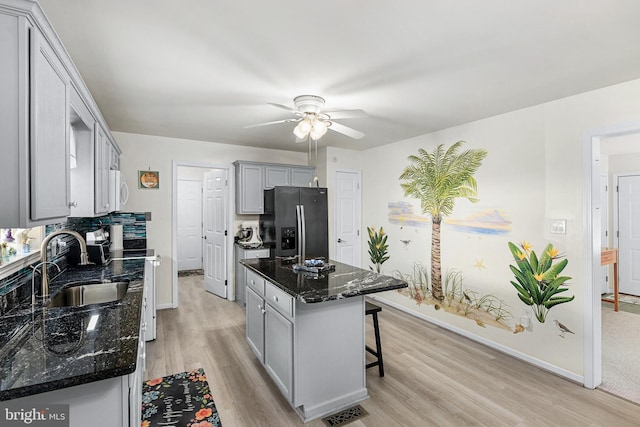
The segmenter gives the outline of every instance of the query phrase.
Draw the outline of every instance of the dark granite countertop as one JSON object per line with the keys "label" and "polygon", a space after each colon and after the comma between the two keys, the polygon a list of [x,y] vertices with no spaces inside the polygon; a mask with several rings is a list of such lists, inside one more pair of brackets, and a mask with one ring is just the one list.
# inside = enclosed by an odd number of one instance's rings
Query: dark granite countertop
{"label": "dark granite countertop", "polygon": [[407,287],[407,282],[330,260],[329,263],[335,264],[335,270],[316,274],[298,273],[293,270],[293,264],[278,258],[261,259],[245,259],[240,262],[301,302],[306,303],[315,303],[358,296]]}
{"label": "dark granite countertop", "polygon": [[[83,307],[49,308],[39,307],[34,310],[28,307],[0,319],[0,330],[9,333],[13,338],[0,349],[0,401],[12,399],[129,374],[136,370],[143,292],[144,258],[135,257],[131,259],[113,260],[106,266],[92,266],[69,268],[50,282],[50,294],[54,295],[59,290],[75,283],[129,280],[128,292],[122,300],[109,303],[88,305]],[[95,330],[87,331],[88,320],[95,314],[99,315]]]}
{"label": "dark granite countertop", "polygon": [[237,241],[233,243],[235,244],[234,245],[240,248],[247,250],[255,250],[270,249],[271,247],[266,245],[262,245],[254,247],[245,246]]}
{"label": "dark granite countertop", "polygon": [[117,250],[109,249],[109,256],[111,260],[119,260],[139,258],[151,258],[156,256],[154,249],[131,249]]}

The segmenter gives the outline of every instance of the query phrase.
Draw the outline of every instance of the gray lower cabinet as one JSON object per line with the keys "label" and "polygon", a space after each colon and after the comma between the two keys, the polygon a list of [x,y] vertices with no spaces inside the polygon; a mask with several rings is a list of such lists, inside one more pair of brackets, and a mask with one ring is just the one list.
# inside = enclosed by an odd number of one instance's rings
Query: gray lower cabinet
{"label": "gray lower cabinet", "polygon": [[246,268],[240,264],[240,260],[245,259],[270,258],[270,250],[267,248],[245,248],[236,243],[235,248],[235,300],[240,306],[244,307],[246,303],[245,298],[245,290],[247,277],[246,276]]}
{"label": "gray lower cabinet", "polygon": [[246,307],[246,340],[284,397],[305,422],[330,414],[361,401],[367,397],[365,374],[364,300],[363,296],[317,303],[303,303],[251,270],[247,270]]}
{"label": "gray lower cabinet", "polygon": [[264,299],[253,290],[250,288],[246,288],[246,298],[247,302],[246,309],[246,339],[253,351],[262,363],[264,360]]}
{"label": "gray lower cabinet", "polygon": [[264,335],[264,362],[265,368],[284,396],[288,401],[292,401],[293,371],[293,323],[280,313],[270,304],[265,304]]}
{"label": "gray lower cabinet", "polygon": [[145,341],[151,341],[156,339],[156,269],[160,264],[162,258],[158,255],[145,259],[144,275],[145,297],[143,305],[144,307],[145,314],[144,337]]}
{"label": "gray lower cabinet", "polygon": [[279,290],[252,271],[247,271],[246,306],[246,339],[250,346],[282,393],[290,403],[293,398],[293,333],[292,298]]}

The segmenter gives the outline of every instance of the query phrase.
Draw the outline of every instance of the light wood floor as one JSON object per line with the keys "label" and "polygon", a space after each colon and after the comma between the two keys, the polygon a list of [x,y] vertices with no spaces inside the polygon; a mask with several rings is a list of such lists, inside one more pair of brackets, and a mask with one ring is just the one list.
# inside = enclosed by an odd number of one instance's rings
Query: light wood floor
{"label": "light wood floor", "polygon": [[[367,370],[367,382],[370,398],[361,403],[370,414],[349,426],[571,426],[640,426],[640,406],[598,390],[591,390],[401,312],[384,305],[380,320],[385,369],[385,378],[378,378],[376,367]],[[204,292],[200,277],[180,278],[179,293],[180,308],[158,311],[158,339],[148,345],[146,378],[154,378],[200,367],[204,368],[224,427],[241,426],[296,426],[304,425],[281,395],[253,354],[245,341],[244,311],[238,305]],[[369,317],[367,323],[368,342],[373,345],[373,335]],[[325,426],[319,419],[306,424],[310,426]]]}

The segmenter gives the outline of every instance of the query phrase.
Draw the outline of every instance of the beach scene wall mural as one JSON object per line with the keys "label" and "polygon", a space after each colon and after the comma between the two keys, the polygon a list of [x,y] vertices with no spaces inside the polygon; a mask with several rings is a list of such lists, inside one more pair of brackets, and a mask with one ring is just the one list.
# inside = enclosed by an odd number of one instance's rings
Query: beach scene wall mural
{"label": "beach scene wall mural", "polygon": [[[462,200],[480,205],[480,183],[476,182],[475,176],[488,152],[482,149],[464,149],[464,140],[448,146],[440,145],[430,151],[420,148],[417,154],[408,156],[408,164],[400,176],[400,183],[406,199],[387,202],[387,218],[390,226],[385,228],[385,257],[394,257],[394,251],[411,248],[413,253],[424,254],[423,258],[415,259],[411,267],[388,273],[408,281],[409,287],[395,292],[423,311],[426,307],[474,322],[480,328],[492,327],[515,334],[534,330],[529,323],[530,318],[543,324],[552,308],[572,301],[574,297],[567,294],[570,277],[561,274],[568,262],[553,245],[548,244],[538,256],[529,242],[511,242],[506,238],[512,234],[514,224],[509,213],[502,208],[481,206],[455,211],[456,203]],[[447,239],[462,234],[475,243],[478,251],[464,266],[457,253],[447,253]],[[476,275],[490,275],[497,268],[511,270],[514,275],[512,280],[487,289],[479,282],[467,279],[471,270]],[[504,239],[504,263],[486,265],[482,239]],[[430,231],[430,245],[422,250],[416,249],[411,233],[423,235]],[[557,319],[552,320],[558,329],[558,335],[563,338],[573,333],[566,324]],[[376,228],[370,230],[370,257],[375,266],[375,244],[382,238],[371,234]],[[516,294],[522,305],[509,304],[505,299],[505,291],[510,288]],[[389,246],[387,240],[398,244]],[[442,269],[443,259],[448,267]]]}

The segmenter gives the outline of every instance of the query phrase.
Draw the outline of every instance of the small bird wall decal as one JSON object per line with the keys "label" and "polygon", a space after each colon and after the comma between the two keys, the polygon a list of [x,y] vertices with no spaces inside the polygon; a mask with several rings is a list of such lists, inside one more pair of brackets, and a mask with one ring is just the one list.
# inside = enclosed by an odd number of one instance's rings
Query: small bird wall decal
{"label": "small bird wall decal", "polygon": [[408,248],[408,246],[411,241],[412,240],[400,240],[404,245],[405,250],[409,249]]}
{"label": "small bird wall decal", "polygon": [[563,338],[565,338],[565,333],[576,334],[573,332],[563,324],[557,320],[554,320],[555,323],[557,327],[560,332],[559,336]]}

